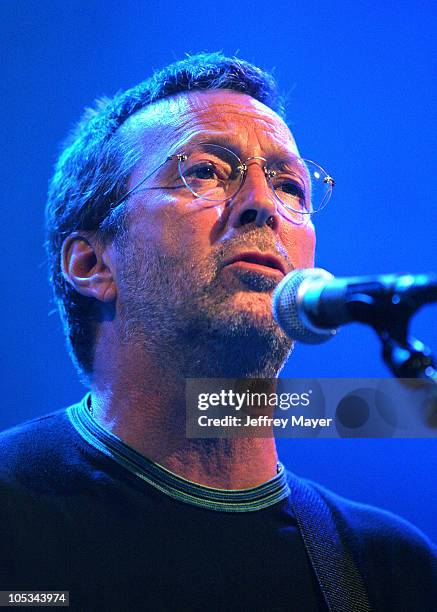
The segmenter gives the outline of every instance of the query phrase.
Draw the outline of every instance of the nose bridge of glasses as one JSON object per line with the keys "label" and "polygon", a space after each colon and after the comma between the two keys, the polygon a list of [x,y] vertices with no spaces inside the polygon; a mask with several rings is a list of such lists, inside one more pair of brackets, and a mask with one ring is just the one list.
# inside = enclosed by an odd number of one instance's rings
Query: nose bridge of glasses
{"label": "nose bridge of glasses", "polygon": [[[251,156],[244,161],[240,165],[240,170],[245,178],[246,178],[248,171],[250,165],[254,165],[259,166],[262,170],[266,178],[270,178],[270,171],[267,165],[267,161],[265,157],[259,156]],[[255,160],[260,160],[264,164],[259,164],[255,163]]]}
{"label": "nose bridge of glasses", "polygon": [[[270,169],[267,165],[267,159],[261,156],[251,156],[241,163],[240,167],[240,171],[242,174],[243,182],[245,182],[248,175],[248,170],[250,165],[258,166],[262,169],[267,185],[271,191],[275,194],[273,185],[271,179],[276,175],[276,171]],[[255,163],[258,160],[263,163]]]}
{"label": "nose bridge of glasses", "polygon": [[[245,215],[251,209],[256,211],[256,221],[257,225],[266,224],[278,226],[276,221],[278,210],[278,202],[271,178],[276,172],[270,171],[267,165],[267,159],[261,156],[251,156],[239,164],[239,169],[241,177],[240,190],[247,182],[249,175],[248,170],[251,165],[258,166],[258,170],[251,175],[249,189],[253,194],[248,198],[243,198],[241,202],[243,208],[237,213]],[[259,175],[261,171],[263,175],[263,179],[261,182]]]}

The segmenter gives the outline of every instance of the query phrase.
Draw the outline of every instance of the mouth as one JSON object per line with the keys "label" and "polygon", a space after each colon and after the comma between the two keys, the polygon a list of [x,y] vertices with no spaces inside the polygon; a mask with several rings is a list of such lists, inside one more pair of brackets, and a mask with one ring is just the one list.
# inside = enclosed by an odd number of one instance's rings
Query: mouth
{"label": "mouth", "polygon": [[272,254],[259,252],[260,251],[248,251],[237,254],[225,261],[223,267],[239,268],[250,271],[265,274],[283,277],[287,272],[284,262],[278,257]]}

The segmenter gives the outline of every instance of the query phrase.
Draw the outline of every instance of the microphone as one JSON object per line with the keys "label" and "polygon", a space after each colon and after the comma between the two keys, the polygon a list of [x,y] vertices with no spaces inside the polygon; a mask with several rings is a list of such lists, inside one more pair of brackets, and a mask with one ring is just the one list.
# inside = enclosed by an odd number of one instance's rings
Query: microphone
{"label": "microphone", "polygon": [[383,329],[385,322],[392,323],[394,318],[399,317],[403,320],[424,304],[437,301],[437,276],[433,274],[393,274],[336,278],[328,272],[320,268],[296,270],[290,273],[278,284],[273,296],[273,315],[277,323],[290,338],[308,344],[316,344],[324,342],[336,335],[338,326],[355,321],[369,324],[378,329]]}

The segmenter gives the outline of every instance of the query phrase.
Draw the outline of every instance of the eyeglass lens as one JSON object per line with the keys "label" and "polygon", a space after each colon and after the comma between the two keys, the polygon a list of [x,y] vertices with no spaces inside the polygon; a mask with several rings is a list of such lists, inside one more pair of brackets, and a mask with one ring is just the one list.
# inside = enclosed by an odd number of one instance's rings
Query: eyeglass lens
{"label": "eyeglass lens", "polygon": [[[295,222],[303,222],[312,214],[320,210],[326,205],[332,192],[333,181],[321,167],[309,160],[304,160],[300,158],[290,158],[290,160],[282,163],[278,166],[269,166],[265,168],[266,178],[277,199],[282,206],[280,211],[283,216]],[[191,150],[179,159],[179,172],[184,183],[194,195],[204,200],[212,202],[222,202],[233,198],[241,188],[244,178],[246,168],[236,154],[223,146],[203,143]]]}

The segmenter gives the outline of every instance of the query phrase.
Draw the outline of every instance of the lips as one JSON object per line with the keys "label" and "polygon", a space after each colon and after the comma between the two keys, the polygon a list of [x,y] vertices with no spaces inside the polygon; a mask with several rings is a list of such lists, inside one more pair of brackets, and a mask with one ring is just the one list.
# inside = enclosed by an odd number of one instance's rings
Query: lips
{"label": "lips", "polygon": [[223,267],[232,265],[233,264],[243,263],[252,264],[254,269],[259,266],[262,272],[262,267],[281,272],[284,276],[287,272],[284,262],[279,257],[272,254],[255,251],[245,251],[237,254],[226,260]]}

